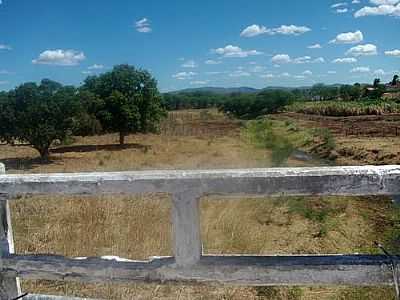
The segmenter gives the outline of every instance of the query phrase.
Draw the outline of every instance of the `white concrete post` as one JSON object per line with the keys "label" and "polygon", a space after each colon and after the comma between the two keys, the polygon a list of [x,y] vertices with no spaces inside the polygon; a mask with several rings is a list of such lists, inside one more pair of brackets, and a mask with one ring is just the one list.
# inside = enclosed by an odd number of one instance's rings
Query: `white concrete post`
{"label": "white concrete post", "polygon": [[199,204],[200,198],[196,193],[184,192],[186,193],[178,193],[173,195],[172,217],[173,223],[174,254],[176,263],[179,267],[189,267],[194,265],[199,262],[202,254],[202,248],[200,232]]}
{"label": "white concrete post", "polygon": [[[1,274],[1,271],[3,267],[2,258],[14,253],[13,232],[12,234],[11,217],[9,203],[6,195],[2,195],[0,190],[0,299],[11,299],[16,297],[21,294],[20,291],[20,286],[18,278],[3,277]],[[5,168],[4,164],[0,163],[0,175],[5,175]]]}

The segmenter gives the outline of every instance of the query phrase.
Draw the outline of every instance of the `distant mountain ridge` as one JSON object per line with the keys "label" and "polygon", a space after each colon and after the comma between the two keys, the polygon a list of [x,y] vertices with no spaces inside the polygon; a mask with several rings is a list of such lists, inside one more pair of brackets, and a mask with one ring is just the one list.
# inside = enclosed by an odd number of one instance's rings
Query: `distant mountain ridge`
{"label": "distant mountain ridge", "polygon": [[[213,87],[209,86],[211,87],[190,88],[179,90],[168,92],[169,94],[192,93],[198,92],[203,93],[210,93],[224,95],[235,93],[250,94],[258,93],[267,90],[284,90],[289,91],[296,90],[307,90],[312,88],[312,86],[289,87],[279,86],[270,86],[260,89],[249,87],[230,87],[226,88],[222,87]],[[343,84],[332,84],[324,86],[331,87],[339,87]]]}

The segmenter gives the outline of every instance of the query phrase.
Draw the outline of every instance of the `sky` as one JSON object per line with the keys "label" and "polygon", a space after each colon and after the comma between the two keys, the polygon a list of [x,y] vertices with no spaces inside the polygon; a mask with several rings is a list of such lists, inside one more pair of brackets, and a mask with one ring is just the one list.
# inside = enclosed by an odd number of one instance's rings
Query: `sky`
{"label": "sky", "polygon": [[125,63],[149,70],[157,80],[161,92],[206,86],[229,87],[247,86],[258,88],[269,86],[308,86],[317,83],[333,84],[340,83],[372,82],[377,77],[388,82],[400,68],[400,0],[203,0],[199,1],[177,0],[114,0],[0,0],[0,90],[9,90],[22,83],[49,78],[65,84],[79,86],[87,76],[110,71],[114,65]]}

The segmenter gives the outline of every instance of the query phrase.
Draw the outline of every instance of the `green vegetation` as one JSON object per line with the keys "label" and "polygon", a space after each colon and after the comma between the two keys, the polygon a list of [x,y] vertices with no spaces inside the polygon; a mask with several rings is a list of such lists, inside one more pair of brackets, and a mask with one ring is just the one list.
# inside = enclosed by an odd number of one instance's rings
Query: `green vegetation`
{"label": "green vegetation", "polygon": [[0,93],[0,141],[12,144],[16,141],[28,143],[39,152],[41,157],[47,161],[49,155],[49,149],[55,140],[66,141],[70,135],[91,135],[106,132],[120,132],[120,144],[124,144],[124,139],[127,134],[141,132],[145,133],[157,130],[159,124],[165,113],[155,79],[146,71],[136,69],[128,65],[118,65],[110,72],[97,76],[87,78],[83,86],[78,89],[71,86],[63,86],[59,83],[46,79],[42,80],[40,84],[32,83],[24,83],[12,91]]}
{"label": "green vegetation", "polygon": [[379,115],[393,113],[400,113],[400,103],[392,101],[371,100],[369,101],[325,101],[303,102],[296,102],[286,107],[287,111],[307,114],[329,116],[338,116],[342,117],[347,116],[374,115]]}
{"label": "green vegetation", "polygon": [[137,69],[128,65],[120,65],[114,67],[112,71],[98,76],[93,76],[86,79],[81,90],[92,93],[92,99],[100,98],[101,102],[96,101],[94,106],[98,106],[95,115],[100,122],[104,130],[108,132],[119,132],[120,136],[120,144],[124,144],[125,136],[130,133],[145,133],[158,130],[158,125],[165,113],[162,107],[161,97],[158,91],[156,80],[146,71]]}
{"label": "green vegetation", "polygon": [[56,139],[63,140],[71,133],[74,126],[74,117],[79,109],[79,102],[73,87],[65,87],[58,83],[48,80],[42,80],[41,84],[31,83],[27,83],[20,86],[11,92],[1,100],[0,121],[1,126],[0,135],[0,139],[9,142],[16,140],[29,142],[40,154],[43,159],[48,159],[50,146]]}
{"label": "green vegetation", "polygon": [[259,147],[271,150],[272,154],[271,155],[272,164],[275,166],[280,166],[286,162],[289,157],[292,153],[294,149],[293,143],[283,135],[279,134],[275,127],[273,122],[266,120],[259,120],[255,121],[248,121],[245,131],[246,135],[250,142],[254,144]]}

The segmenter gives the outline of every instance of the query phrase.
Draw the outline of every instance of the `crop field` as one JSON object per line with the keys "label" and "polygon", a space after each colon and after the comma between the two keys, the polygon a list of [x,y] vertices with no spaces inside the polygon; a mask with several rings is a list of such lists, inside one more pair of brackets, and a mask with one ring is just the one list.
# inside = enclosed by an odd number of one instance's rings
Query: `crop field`
{"label": "crop field", "polygon": [[[201,200],[201,222],[205,253],[222,254],[296,254],[337,253],[380,253],[372,243],[378,239],[391,251],[396,251],[398,246],[394,241],[397,235],[398,212],[389,198],[328,198],[244,199],[234,201],[226,198],[209,197]],[[168,196],[155,194],[136,197],[115,196],[111,197],[46,197],[22,198],[12,202],[12,214],[16,248],[18,253],[45,253],[65,255],[70,257],[111,255],[134,259],[145,259],[152,256],[171,255],[170,200]],[[227,127],[223,135],[215,134],[213,125],[207,126],[203,134],[189,135],[185,133],[168,134],[130,135],[124,148],[117,145],[118,135],[106,135],[86,138],[76,137],[72,143],[53,148],[50,162],[44,164],[36,159],[36,152],[26,146],[0,146],[0,160],[5,162],[9,173],[20,173],[166,169],[251,168],[272,166],[271,150],[253,146],[245,137],[238,121],[228,119],[214,111],[202,112],[174,112],[169,122],[177,122],[188,127],[197,122],[223,122]],[[160,285],[154,284],[116,285],[79,284],[62,282],[24,281],[23,288],[30,292],[110,299],[336,299],[393,299],[393,292],[391,288],[309,287],[282,288]],[[316,161],[301,161],[291,156],[286,163],[290,166],[317,165]]]}

